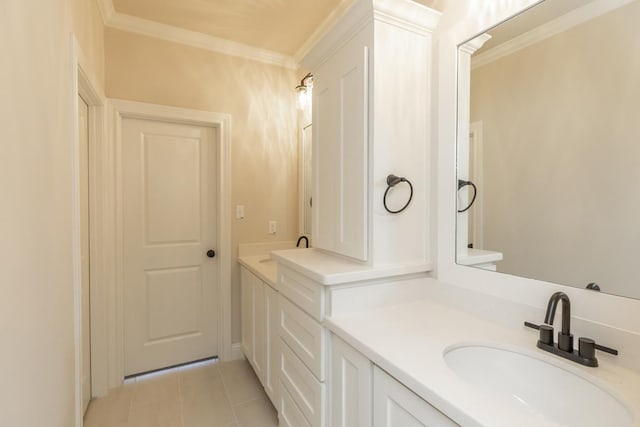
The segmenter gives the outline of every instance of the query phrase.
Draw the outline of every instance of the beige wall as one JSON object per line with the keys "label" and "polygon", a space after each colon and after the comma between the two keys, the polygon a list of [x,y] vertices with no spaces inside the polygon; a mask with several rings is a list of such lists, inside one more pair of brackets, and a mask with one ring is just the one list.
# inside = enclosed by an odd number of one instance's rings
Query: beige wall
{"label": "beige wall", "polygon": [[484,121],[484,189],[485,249],[504,251],[504,260],[498,264],[498,271],[583,287],[590,282],[598,282],[605,292],[640,298],[637,265],[638,246],[640,242],[640,199],[637,185],[640,181],[638,130],[640,87],[640,60],[637,53],[640,48],[640,1],[472,71],[471,121]]}
{"label": "beige wall", "polygon": [[[241,243],[292,240],[297,237],[298,227],[297,192],[297,143],[295,97],[294,88],[299,80],[294,71],[206,51],[200,49],[107,28],[105,38],[106,66],[105,68],[107,97],[232,114],[232,339],[234,343],[240,340],[239,268],[236,262],[237,245]],[[235,220],[235,207],[238,203],[246,206],[246,219]],[[278,233],[274,236],[267,234],[269,220],[278,221]]]}
{"label": "beige wall", "polygon": [[0,336],[2,340],[0,355],[0,369],[2,380],[0,388],[0,425],[28,427],[68,427],[74,425],[74,373],[73,300],[71,242],[71,205],[72,79],[70,37],[72,22],[70,2],[63,0],[3,0],[0,5],[0,54],[3,64],[0,68],[0,140],[2,145],[0,190],[2,207],[0,211]]}
{"label": "beige wall", "polygon": [[104,24],[96,0],[71,0],[73,30],[83,53],[99,85],[104,86]]}

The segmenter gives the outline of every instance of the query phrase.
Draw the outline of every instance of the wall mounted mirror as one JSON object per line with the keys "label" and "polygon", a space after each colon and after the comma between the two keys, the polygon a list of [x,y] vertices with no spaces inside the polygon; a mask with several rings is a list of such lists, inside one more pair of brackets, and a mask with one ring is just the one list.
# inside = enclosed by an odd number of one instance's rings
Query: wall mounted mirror
{"label": "wall mounted mirror", "polygon": [[601,292],[634,298],[640,298],[640,175],[640,55],[640,0],[546,0],[459,46],[457,169],[457,198],[456,259],[458,264],[577,287],[599,287]]}

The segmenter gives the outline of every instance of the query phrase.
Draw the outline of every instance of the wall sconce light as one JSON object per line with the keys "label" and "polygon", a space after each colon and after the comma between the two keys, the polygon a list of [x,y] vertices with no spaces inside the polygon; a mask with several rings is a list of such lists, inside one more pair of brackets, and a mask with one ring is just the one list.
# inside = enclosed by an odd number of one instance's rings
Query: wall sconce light
{"label": "wall sconce light", "polygon": [[304,110],[311,102],[312,93],[313,85],[313,75],[309,72],[301,81],[299,85],[295,89],[297,93],[297,105],[299,109]]}

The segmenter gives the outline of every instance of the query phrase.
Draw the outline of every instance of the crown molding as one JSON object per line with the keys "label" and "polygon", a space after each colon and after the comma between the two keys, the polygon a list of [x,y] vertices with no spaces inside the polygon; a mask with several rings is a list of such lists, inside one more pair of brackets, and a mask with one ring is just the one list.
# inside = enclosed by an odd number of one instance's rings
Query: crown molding
{"label": "crown molding", "polygon": [[103,19],[103,23],[107,26],[107,24],[112,18],[115,13],[116,13],[113,4],[112,0],[96,0],[99,9]]}
{"label": "crown molding", "polygon": [[534,29],[497,46],[472,58],[471,70],[483,66],[555,35],[607,13],[613,10],[628,4],[636,0],[597,0],[550,21]]}
{"label": "crown molding", "polygon": [[407,1],[403,2],[386,0],[373,0],[373,11],[375,19],[420,34],[427,35],[432,33],[439,23],[442,13],[417,2],[411,1]]}
{"label": "crown molding", "polygon": [[429,34],[435,29],[440,19],[441,13],[411,0],[352,0],[342,2],[304,45],[304,47],[294,57],[305,67],[312,70],[321,64],[352,37],[368,25],[376,21],[382,22],[411,31],[418,34]]}
{"label": "crown molding", "polygon": [[474,54],[476,50],[480,49],[491,37],[488,33],[484,33],[460,46],[460,50],[470,55]]}
{"label": "crown molding", "polygon": [[311,50],[337,23],[346,13],[349,8],[353,5],[354,0],[341,0],[337,7],[328,15],[304,43],[294,56],[294,60],[300,64],[302,60]]}
{"label": "crown molding", "polygon": [[466,54],[471,55],[484,45],[490,38],[491,40],[491,35],[485,33],[480,35],[460,46],[460,50]]}
{"label": "crown molding", "polygon": [[214,52],[292,69],[299,68],[298,62],[291,56],[269,50],[263,49],[201,33],[120,13],[115,10],[112,0],[97,0],[104,24],[107,27],[165,40],[207,50]]}

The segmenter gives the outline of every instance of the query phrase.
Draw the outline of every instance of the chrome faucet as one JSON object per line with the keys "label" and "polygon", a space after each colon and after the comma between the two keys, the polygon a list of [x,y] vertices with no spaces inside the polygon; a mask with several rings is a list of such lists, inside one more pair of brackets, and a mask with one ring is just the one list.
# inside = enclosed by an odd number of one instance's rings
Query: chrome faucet
{"label": "chrome faucet", "polygon": [[303,235],[299,237],[296,244],[296,247],[299,247],[300,244],[303,238],[305,241],[306,248],[309,248],[309,241],[307,237]]}
{"label": "chrome faucet", "polygon": [[[573,336],[570,331],[571,304],[568,296],[562,292],[556,292],[550,297],[547,308],[544,320],[544,324],[540,325],[533,324],[529,322],[524,322],[524,326],[539,330],[539,339],[537,343],[538,348],[589,367],[598,367],[598,361],[595,355],[595,350],[603,351],[614,355],[618,355],[618,351],[614,349],[597,344],[591,339],[583,337],[579,339],[579,347],[578,352],[575,352],[573,346]],[[553,330],[553,323],[557,306],[560,301],[562,305],[562,323],[561,330],[558,334],[558,342],[556,346],[554,343]]]}

